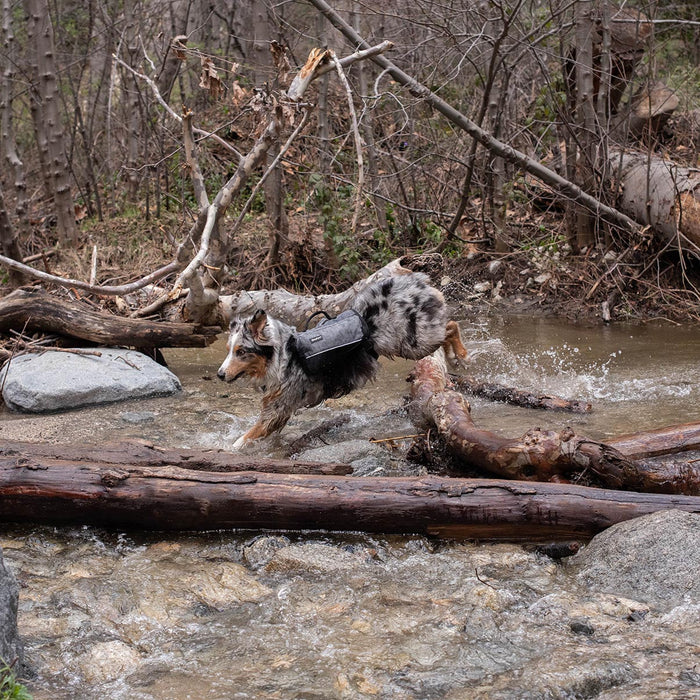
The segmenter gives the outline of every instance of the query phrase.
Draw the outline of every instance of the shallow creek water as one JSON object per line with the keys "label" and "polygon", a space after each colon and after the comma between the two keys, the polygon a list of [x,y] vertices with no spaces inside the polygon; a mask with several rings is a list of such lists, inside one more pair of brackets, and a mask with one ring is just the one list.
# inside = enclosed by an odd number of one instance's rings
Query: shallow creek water
{"label": "shallow creek water", "polygon": [[[28,682],[36,699],[83,698],[177,699],[198,698],[687,698],[700,697],[700,600],[663,613],[610,592],[594,594],[579,585],[563,565],[521,545],[438,541],[420,537],[380,537],[357,534],[229,532],[191,533],[112,532],[95,528],[0,526],[0,547],[21,584],[19,624],[31,677]],[[535,425],[555,429],[568,425],[597,439],[665,425],[700,420],[700,330],[664,325],[586,327],[528,318],[503,318],[463,324],[474,376],[523,388],[592,401],[595,410],[587,415],[538,412],[472,399],[472,414],[477,425],[515,437]],[[173,446],[226,447],[255,420],[258,398],[252,391],[216,381],[215,372],[224,352],[222,341],[205,350],[170,350],[165,357],[184,385],[182,395],[45,416],[1,415],[0,438],[93,443],[135,437]],[[281,434],[248,449],[265,455],[288,456],[293,441],[324,420],[343,414],[348,421],[308,446],[304,457],[352,462],[357,474],[424,473],[403,460],[401,451],[368,444],[368,438],[397,437],[415,432],[401,407],[410,362],[384,362],[378,382],[345,398],[298,414]]]}

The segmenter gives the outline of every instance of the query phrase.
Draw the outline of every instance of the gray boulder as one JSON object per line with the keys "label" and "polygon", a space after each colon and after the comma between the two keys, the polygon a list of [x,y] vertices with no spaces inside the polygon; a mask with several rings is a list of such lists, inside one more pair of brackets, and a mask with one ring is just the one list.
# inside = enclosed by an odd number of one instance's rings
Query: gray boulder
{"label": "gray boulder", "polygon": [[95,349],[101,356],[51,351],[40,354],[29,354],[16,357],[0,373],[0,382],[4,382],[3,397],[7,406],[14,410],[28,412],[48,412],[137,398],[142,398],[175,393],[181,389],[181,384],[174,374],[145,355],[136,351],[113,348]]}
{"label": "gray boulder", "polygon": [[580,583],[593,592],[608,593],[638,600],[665,611],[688,602],[700,603],[700,514],[671,510],[661,511],[617,524],[599,534],[578,554],[568,561],[568,566]]}
{"label": "gray boulder", "polygon": [[19,657],[21,662],[21,646],[17,634],[18,585],[14,576],[4,562],[2,555],[2,549],[0,549],[0,662],[10,663]]}

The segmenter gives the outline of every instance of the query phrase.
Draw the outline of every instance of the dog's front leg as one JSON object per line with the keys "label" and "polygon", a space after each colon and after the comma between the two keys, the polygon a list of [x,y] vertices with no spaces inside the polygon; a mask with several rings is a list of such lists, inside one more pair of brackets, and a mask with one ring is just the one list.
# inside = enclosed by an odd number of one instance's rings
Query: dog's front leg
{"label": "dog's front leg", "polygon": [[282,429],[286,424],[291,416],[291,414],[287,415],[283,414],[272,414],[264,410],[257,422],[244,434],[236,440],[232,447],[233,450],[238,450],[252,441],[266,437],[275,432]]}

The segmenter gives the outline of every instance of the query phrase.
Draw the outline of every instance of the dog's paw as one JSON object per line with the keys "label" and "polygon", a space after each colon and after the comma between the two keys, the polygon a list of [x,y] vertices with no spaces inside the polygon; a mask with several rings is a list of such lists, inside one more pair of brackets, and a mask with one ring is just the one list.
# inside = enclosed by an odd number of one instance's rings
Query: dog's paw
{"label": "dog's paw", "polygon": [[451,369],[456,370],[461,370],[465,371],[469,368],[470,362],[467,355],[462,357],[452,353],[447,358],[447,362]]}
{"label": "dog's paw", "polygon": [[245,435],[241,435],[234,443],[231,448],[232,451],[237,451],[241,449],[247,444],[247,440],[245,439]]}

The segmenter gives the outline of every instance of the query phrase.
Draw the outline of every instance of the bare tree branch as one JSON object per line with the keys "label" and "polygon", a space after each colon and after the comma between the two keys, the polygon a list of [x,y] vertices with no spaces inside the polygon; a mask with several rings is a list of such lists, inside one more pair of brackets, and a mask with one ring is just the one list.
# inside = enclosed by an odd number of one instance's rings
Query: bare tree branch
{"label": "bare tree branch", "polygon": [[19,271],[33,278],[67,287],[71,287],[99,295],[120,296],[131,293],[162,279],[180,268],[180,264],[175,261],[171,262],[155,271],[136,281],[122,285],[112,286],[108,285],[102,286],[90,284],[79,280],[57,276],[38,270],[0,254],[0,263],[8,267]]}
{"label": "bare tree branch", "polygon": [[[404,72],[383,55],[374,55],[370,58],[395,80],[408,88],[412,95],[424,100],[454,124],[477,140],[492,152],[515,164],[548,184],[569,198],[588,208],[594,213],[627,231],[638,231],[640,224],[617,210],[604,204],[570,181],[506,143],[495,138],[414,78]],[[327,18],[330,23],[354,45],[366,50],[371,46],[324,0],[307,0]]]}

